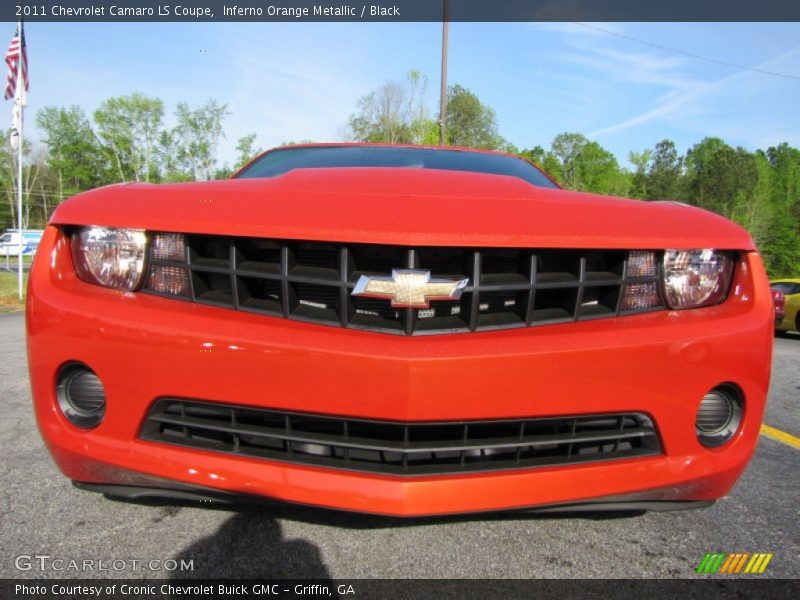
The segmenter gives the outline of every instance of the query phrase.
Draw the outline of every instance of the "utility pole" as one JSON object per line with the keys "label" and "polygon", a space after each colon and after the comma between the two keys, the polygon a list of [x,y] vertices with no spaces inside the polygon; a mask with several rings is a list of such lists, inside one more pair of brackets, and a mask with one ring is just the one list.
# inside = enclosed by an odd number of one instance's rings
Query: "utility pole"
{"label": "utility pole", "polygon": [[446,139],[447,96],[447,67],[448,45],[449,13],[449,0],[443,0],[443,18],[442,41],[441,76],[440,101],[439,130],[439,145],[444,147]]}

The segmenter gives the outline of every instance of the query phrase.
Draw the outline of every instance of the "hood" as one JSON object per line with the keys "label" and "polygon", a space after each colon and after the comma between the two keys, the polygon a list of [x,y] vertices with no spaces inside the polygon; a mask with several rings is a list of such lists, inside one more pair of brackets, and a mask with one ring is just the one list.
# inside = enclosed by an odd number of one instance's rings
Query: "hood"
{"label": "hood", "polygon": [[475,173],[401,168],[301,169],[270,179],[240,179],[198,183],[168,184],[124,184],[105,187],[79,194],[59,206],[50,223],[65,225],[97,225],[166,231],[322,241],[430,246],[617,248],[707,248],[752,250],[754,245],[747,231],[721,216],[703,210],[671,202],[646,202],[562,190],[538,188],[512,177]]}

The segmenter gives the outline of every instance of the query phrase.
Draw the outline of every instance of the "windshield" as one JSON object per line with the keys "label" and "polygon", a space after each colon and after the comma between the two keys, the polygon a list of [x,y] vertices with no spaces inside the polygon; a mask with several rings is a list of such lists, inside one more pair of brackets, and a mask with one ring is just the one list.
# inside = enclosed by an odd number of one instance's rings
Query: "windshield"
{"label": "windshield", "polygon": [[794,284],[787,282],[783,283],[772,283],[771,286],[772,289],[781,291],[787,295],[792,295],[800,291],[800,284]]}
{"label": "windshield", "polygon": [[392,167],[473,172],[516,177],[536,186],[550,188],[558,188],[544,173],[525,160],[505,155],[431,148],[367,146],[321,146],[277,149],[264,154],[238,174],[235,178],[261,178],[278,176],[293,170],[305,168]]}

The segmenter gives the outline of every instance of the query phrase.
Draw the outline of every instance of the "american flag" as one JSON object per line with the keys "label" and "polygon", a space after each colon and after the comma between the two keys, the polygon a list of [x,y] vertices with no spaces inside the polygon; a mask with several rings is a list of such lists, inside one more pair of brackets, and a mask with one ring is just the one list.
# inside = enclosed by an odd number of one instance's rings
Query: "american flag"
{"label": "american flag", "polygon": [[29,90],[27,55],[23,26],[20,24],[15,35],[12,39],[6,54],[5,59],[9,69],[5,91],[5,99],[16,98],[17,82],[18,63],[21,54],[22,59],[21,72],[25,91]]}

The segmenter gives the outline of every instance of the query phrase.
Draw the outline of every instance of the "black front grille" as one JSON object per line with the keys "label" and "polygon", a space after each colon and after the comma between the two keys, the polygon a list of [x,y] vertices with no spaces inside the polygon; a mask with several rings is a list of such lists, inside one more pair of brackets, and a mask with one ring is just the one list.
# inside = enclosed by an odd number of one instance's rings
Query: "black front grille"
{"label": "black front grille", "polygon": [[153,404],[139,436],[146,440],[258,458],[336,468],[407,476],[524,468],[657,455],[661,453],[661,445],[653,421],[642,413],[629,413],[505,420],[409,423],[356,419],[259,409],[206,402],[171,399],[162,399]]}
{"label": "black front grille", "polygon": [[[150,256],[150,270],[166,267],[182,269],[190,284],[186,290],[172,297],[284,318],[387,333],[417,335],[492,330],[620,316],[665,308],[659,296],[655,306],[625,309],[622,304],[625,285],[650,286],[657,295],[659,276],[633,277],[628,269],[629,250],[579,250],[428,247],[413,248],[396,246],[293,241],[186,234],[187,251],[183,261],[166,261]],[[393,269],[417,269],[431,272],[433,278],[469,279],[458,301],[433,301],[429,309],[393,308],[389,300],[351,296],[360,275],[390,276]],[[153,278],[149,275],[144,290],[156,294],[150,286]]]}

